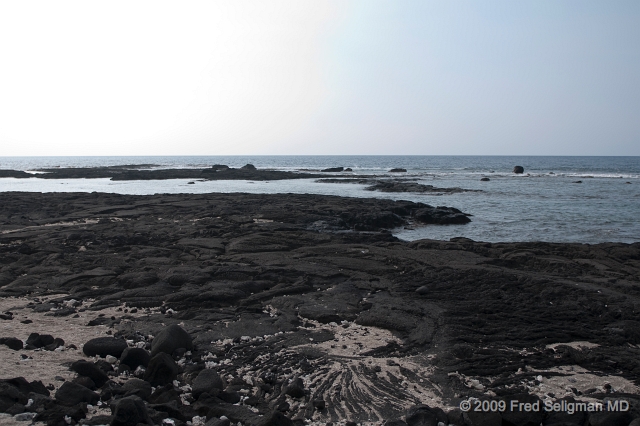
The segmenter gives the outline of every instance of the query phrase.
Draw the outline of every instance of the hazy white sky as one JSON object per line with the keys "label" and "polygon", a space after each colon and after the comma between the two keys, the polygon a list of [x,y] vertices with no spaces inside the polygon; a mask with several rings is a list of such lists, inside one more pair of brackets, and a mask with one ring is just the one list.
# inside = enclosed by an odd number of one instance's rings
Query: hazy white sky
{"label": "hazy white sky", "polygon": [[333,154],[640,155],[640,2],[634,1],[407,1],[172,1],[27,1],[0,1],[0,155],[206,155],[241,154]]}

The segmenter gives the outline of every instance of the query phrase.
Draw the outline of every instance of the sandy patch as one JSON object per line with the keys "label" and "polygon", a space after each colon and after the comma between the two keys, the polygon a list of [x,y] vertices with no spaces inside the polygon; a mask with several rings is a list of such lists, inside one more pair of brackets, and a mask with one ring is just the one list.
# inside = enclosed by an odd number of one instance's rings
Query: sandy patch
{"label": "sandy patch", "polygon": [[[0,337],[15,337],[25,341],[30,333],[49,334],[56,338],[62,338],[65,342],[65,348],[54,351],[38,350],[24,350],[14,351],[4,345],[0,345],[0,363],[2,367],[0,378],[25,377],[28,381],[41,380],[45,385],[53,384],[57,389],[63,382],[54,378],[59,376],[68,380],[75,377],[75,373],[70,372],[67,365],[79,359],[87,358],[82,351],[83,344],[92,338],[108,336],[108,327],[104,325],[88,326],[86,324],[100,315],[121,317],[124,313],[115,307],[108,308],[98,311],[90,311],[78,312],[78,316],[56,317],[34,312],[26,306],[32,300],[28,298],[1,298],[0,303],[0,312],[12,311],[14,320],[0,320]],[[62,297],[62,294],[48,297],[38,297],[42,301],[49,299]],[[34,322],[25,325],[20,321],[29,319]],[[33,359],[23,359],[20,355],[26,355]],[[78,349],[67,349],[71,345],[75,345]]]}

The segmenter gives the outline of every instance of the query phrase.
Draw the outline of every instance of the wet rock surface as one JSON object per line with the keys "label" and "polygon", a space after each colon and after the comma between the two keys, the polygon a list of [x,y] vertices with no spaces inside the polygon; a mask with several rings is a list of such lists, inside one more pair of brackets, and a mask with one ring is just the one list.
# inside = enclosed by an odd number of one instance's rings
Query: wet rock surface
{"label": "wet rock surface", "polygon": [[[579,421],[629,423],[638,416],[638,386],[640,378],[640,244],[481,243],[462,238],[447,241],[398,241],[388,231],[439,209],[416,203],[303,195],[181,195],[127,196],[103,194],[0,194],[0,297],[30,297],[26,309],[42,314],[70,312],[58,320],[89,312],[96,324],[83,326],[111,334],[86,341],[69,368],[77,378],[58,384],[52,398],[43,384],[16,379],[0,380],[0,411],[13,415],[36,412],[36,419],[52,425],[93,416],[117,424],[161,424],[163,419],[218,424],[301,424],[304,418],[315,424],[343,421],[397,424],[544,424]],[[462,413],[453,409],[465,398],[493,401],[517,398],[523,402],[626,398],[633,408],[626,415],[582,414],[568,419],[557,414]],[[38,335],[41,352],[54,336]],[[3,347],[16,357],[27,350]],[[16,340],[27,341],[31,336],[11,334]],[[99,403],[111,410],[96,411]]]}
{"label": "wet rock surface", "polygon": [[[135,180],[197,179],[214,180],[278,180],[289,179],[312,178],[322,176],[309,173],[303,173],[257,169],[254,165],[248,164],[240,168],[232,168],[225,165],[215,165],[209,168],[199,169],[160,169],[157,165],[142,164],[138,165],[128,165],[101,167],[73,168],[58,168],[38,169],[38,175],[16,170],[0,170],[0,178],[31,178],[48,179],[109,178],[116,181]],[[342,171],[342,167],[340,170],[327,170],[330,171]]]}
{"label": "wet rock surface", "polygon": [[[343,183],[341,184],[354,183],[368,185],[364,190],[373,191],[395,193],[427,193],[435,195],[440,195],[465,192],[482,192],[482,190],[473,190],[456,187],[442,188],[431,185],[422,184],[415,182],[410,179],[374,179],[363,177],[357,178],[328,178],[318,179],[317,182],[332,183]],[[393,173],[395,169],[388,171]],[[405,169],[398,169],[400,171]]]}

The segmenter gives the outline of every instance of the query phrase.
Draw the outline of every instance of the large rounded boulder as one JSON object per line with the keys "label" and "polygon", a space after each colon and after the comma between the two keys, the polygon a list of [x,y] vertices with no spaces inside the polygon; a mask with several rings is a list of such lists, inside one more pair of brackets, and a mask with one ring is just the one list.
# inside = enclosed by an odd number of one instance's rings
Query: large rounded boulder
{"label": "large rounded boulder", "polygon": [[156,336],[152,342],[151,351],[151,357],[153,357],[157,354],[162,353],[172,354],[176,349],[183,348],[189,351],[193,349],[192,337],[181,327],[178,325],[174,324],[165,328]]}
{"label": "large rounded boulder", "polygon": [[83,351],[85,355],[92,357],[97,355],[101,357],[105,357],[109,355],[119,358],[127,347],[127,343],[122,339],[111,337],[102,337],[89,340],[83,347]]}

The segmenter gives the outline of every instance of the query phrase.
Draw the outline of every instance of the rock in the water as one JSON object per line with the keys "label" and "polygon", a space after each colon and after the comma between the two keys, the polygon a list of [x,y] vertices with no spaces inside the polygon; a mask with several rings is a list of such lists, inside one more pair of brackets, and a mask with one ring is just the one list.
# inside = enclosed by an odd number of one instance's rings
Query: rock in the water
{"label": "rock in the water", "polygon": [[392,169],[388,171],[391,173],[398,173],[407,172],[407,170],[403,168],[392,168]]}
{"label": "rock in the water", "polygon": [[484,177],[479,180],[481,181],[490,181],[490,178]]}
{"label": "rock in the water", "polygon": [[123,352],[120,358],[120,363],[128,366],[131,370],[135,370],[139,366],[147,367],[151,358],[149,354],[145,349],[139,348],[126,348]]}
{"label": "rock in the water", "polygon": [[248,170],[256,170],[256,167],[252,164],[249,163],[241,167],[241,169]]}
{"label": "rock in the water", "polygon": [[86,355],[91,357],[97,355],[101,357],[106,357],[108,354],[119,358],[127,347],[126,343],[124,340],[112,337],[101,337],[89,340],[83,347],[83,351]]}
{"label": "rock in the water", "polygon": [[348,172],[352,172],[353,171],[352,168],[346,168],[342,171]]}
{"label": "rock in the water", "polygon": [[513,173],[520,174],[524,173],[524,168],[521,166],[515,166],[513,170]]}
{"label": "rock in the water", "polygon": [[209,369],[203,369],[198,375],[193,382],[192,387],[192,395],[197,399],[201,394],[206,392],[211,394],[214,389],[222,390],[224,387],[222,380],[216,371]]}
{"label": "rock in the water", "polygon": [[163,352],[163,353],[172,354],[176,349],[183,348],[187,350],[193,350],[192,338],[181,326],[174,324],[164,328],[152,341],[151,352],[151,357],[153,357],[157,354]]}
{"label": "rock in the water", "polygon": [[342,167],[335,167],[331,168],[327,168],[320,171],[322,172],[340,172],[344,171],[344,168]]}
{"label": "rock in the water", "polygon": [[287,387],[285,393],[290,396],[294,398],[300,398],[305,395],[304,384],[301,378],[295,378]]}
{"label": "rock in the water", "polygon": [[129,396],[119,400],[112,405],[112,409],[113,419],[110,426],[136,426],[141,423],[144,424],[150,424],[150,421],[146,406],[142,400],[136,396]]}
{"label": "rock in the water", "polygon": [[166,353],[162,352],[151,358],[143,379],[148,382],[153,386],[158,386],[171,383],[177,376],[179,369],[172,357]]}
{"label": "rock in the water", "polygon": [[5,338],[0,338],[0,344],[3,344],[13,350],[19,350],[23,349],[23,343],[21,340],[14,337],[9,337]]}
{"label": "rock in the water", "polygon": [[458,209],[447,207],[437,207],[435,208],[430,206],[414,211],[414,218],[420,222],[427,224],[463,224],[472,221],[468,218],[468,214],[463,213]]}
{"label": "rock in the water", "polygon": [[89,378],[94,382],[97,387],[102,387],[109,379],[105,372],[101,370],[98,366],[91,362],[84,360],[78,360],[71,365],[70,369],[80,375],[85,376]]}
{"label": "rock in the water", "polygon": [[94,405],[98,402],[100,398],[98,394],[83,386],[72,382],[64,382],[62,386],[57,391],[55,395],[55,399],[65,405],[72,406],[82,402]]}

